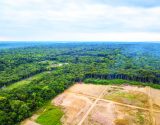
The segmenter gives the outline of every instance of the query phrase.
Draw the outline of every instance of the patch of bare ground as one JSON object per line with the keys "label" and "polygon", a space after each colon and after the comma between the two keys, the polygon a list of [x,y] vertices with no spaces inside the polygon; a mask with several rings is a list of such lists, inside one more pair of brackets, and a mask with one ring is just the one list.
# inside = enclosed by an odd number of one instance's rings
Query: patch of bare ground
{"label": "patch of bare ground", "polygon": [[116,105],[115,108],[116,115],[116,119],[114,121],[115,125],[152,125],[150,114],[148,111],[146,111],[134,108],[130,108],[125,106],[120,106]]}
{"label": "patch of bare ground", "polygon": [[39,116],[40,115],[34,114],[30,119],[33,121],[35,121]]}
{"label": "patch of bare ground", "polygon": [[133,91],[137,91],[148,94],[148,92],[147,92],[145,87],[134,86],[126,85],[122,85],[124,90]]}
{"label": "patch of bare ground", "polygon": [[41,125],[37,123],[36,122],[29,119],[27,119],[20,124],[22,125]]}
{"label": "patch of bare ground", "polygon": [[80,121],[91,105],[92,104],[92,100],[87,97],[74,94],[75,93],[66,93],[68,92],[64,93],[58,96],[52,101],[54,104],[55,105],[63,107],[64,112],[65,114],[61,120],[64,125],[77,125],[79,121]]}
{"label": "patch of bare ground", "polygon": [[160,113],[154,113],[155,121],[155,125],[160,125]]}
{"label": "patch of bare ground", "polygon": [[114,87],[116,86],[112,87],[112,85],[107,91],[104,96],[103,98],[107,100],[111,100],[117,102],[125,104],[137,106],[147,108],[149,107],[149,103],[148,98],[149,98],[147,94],[146,95],[146,90],[143,88],[133,87],[135,86],[131,87],[133,86],[120,86]]}
{"label": "patch of bare ground", "polygon": [[[56,105],[61,107],[64,112],[64,116],[60,119],[63,125],[160,125],[160,90],[153,89],[149,87],[141,87],[125,85],[116,86],[106,85],[78,84],[76,84],[52,100],[52,104]],[[24,121],[22,125],[40,125],[34,122],[38,116],[34,114],[32,117]]]}
{"label": "patch of bare ground", "polygon": [[22,122],[21,121],[21,125],[41,125],[37,123],[34,121],[40,116],[36,114],[34,114],[34,115],[27,119]]}
{"label": "patch of bare ground", "polygon": [[90,96],[97,97],[100,95],[104,88],[105,87],[107,87],[103,85],[99,85],[87,84],[77,84],[73,85],[70,89],[67,90],[74,93],[77,93]]}
{"label": "patch of bare ground", "polygon": [[105,102],[99,101],[97,104],[90,113],[83,123],[83,125],[115,125],[113,121],[114,121],[116,116],[115,115],[115,104],[111,103],[107,103]]}
{"label": "patch of bare ground", "polygon": [[[154,89],[152,87],[150,91],[152,93],[150,95],[153,101],[153,109],[160,110],[160,90]],[[160,117],[160,116],[159,115],[159,117]]]}
{"label": "patch of bare ground", "polygon": [[120,106],[115,104],[111,102],[109,103],[101,101],[99,101],[95,107],[93,109],[85,120],[82,125],[152,125],[149,112],[148,111],[140,110],[135,108],[131,108],[124,106]]}

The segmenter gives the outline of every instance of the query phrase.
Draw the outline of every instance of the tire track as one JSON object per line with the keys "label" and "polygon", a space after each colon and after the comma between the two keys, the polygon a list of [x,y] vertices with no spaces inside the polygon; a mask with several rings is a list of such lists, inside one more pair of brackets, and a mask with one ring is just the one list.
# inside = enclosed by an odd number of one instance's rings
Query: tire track
{"label": "tire track", "polygon": [[81,120],[78,124],[78,125],[82,125],[82,124],[87,117],[91,111],[95,106],[96,104],[104,93],[106,91],[107,87],[105,87],[105,88],[99,96],[94,102],[88,110]]}
{"label": "tire track", "polygon": [[[103,101],[109,103],[111,102],[118,105],[122,106],[131,107],[129,108],[134,108],[142,110],[150,111],[150,108],[145,108],[132,105],[122,103],[113,101],[111,100],[103,99],[99,98],[98,101]],[[83,94],[69,91],[65,92],[67,93],[71,93],[81,96],[85,96],[89,98],[94,99],[95,99],[96,101],[97,97],[88,95],[87,94]],[[160,113],[160,111],[156,110],[153,110],[153,112]]]}
{"label": "tire track", "polygon": [[156,121],[154,115],[153,111],[154,113],[153,108],[153,102],[151,96],[151,88],[150,87],[146,87],[146,88],[149,98],[150,110],[149,110],[151,118],[152,118],[152,125],[156,125]]}

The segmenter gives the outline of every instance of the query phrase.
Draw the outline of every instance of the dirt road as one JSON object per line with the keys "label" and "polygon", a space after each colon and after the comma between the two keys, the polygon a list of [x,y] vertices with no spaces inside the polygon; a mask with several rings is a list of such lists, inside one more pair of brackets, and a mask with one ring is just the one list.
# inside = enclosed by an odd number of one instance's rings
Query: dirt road
{"label": "dirt road", "polygon": [[87,117],[91,111],[97,103],[102,96],[106,90],[108,88],[105,88],[101,93],[99,96],[94,102],[84,116],[78,124],[78,125],[82,125],[83,122]]}

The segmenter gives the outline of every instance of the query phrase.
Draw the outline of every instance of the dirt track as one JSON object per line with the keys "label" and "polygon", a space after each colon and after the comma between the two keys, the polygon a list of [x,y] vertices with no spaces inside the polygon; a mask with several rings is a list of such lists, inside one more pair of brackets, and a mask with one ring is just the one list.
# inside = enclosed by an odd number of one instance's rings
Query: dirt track
{"label": "dirt track", "polygon": [[100,94],[99,96],[94,102],[86,113],[78,124],[79,125],[81,125],[86,118],[89,114],[90,112],[95,106],[104,93],[105,92],[107,88],[105,88]]}
{"label": "dirt track", "polygon": [[[148,101],[149,103],[149,108],[136,106],[136,105],[127,104],[118,102],[111,100],[103,99],[103,97],[105,93],[109,87],[110,86],[102,86],[100,87],[101,91],[100,93],[96,88],[97,86],[97,88],[100,86],[92,85],[78,84],[76,85],[75,85],[65,92],[66,93],[72,93],[79,96],[84,96],[91,99],[94,99],[94,101],[90,107],[83,116],[81,120],[75,125],[85,125],[89,123],[90,122],[85,122],[87,118],[88,117],[89,117],[92,112],[93,109],[97,107],[97,106],[100,101],[105,102],[110,104],[108,106],[114,105],[122,107],[122,106],[125,107],[130,108],[134,110],[141,110],[145,112],[149,112],[151,117],[150,118],[151,124],[154,125],[158,125],[160,124],[156,124],[156,119],[154,115],[154,113],[160,113],[160,110],[154,109],[153,104],[153,100],[155,100],[151,98],[153,98],[152,91],[155,91],[148,87],[144,88],[140,88],[135,86],[125,86],[119,87],[131,91],[139,91],[143,93],[148,95],[149,99]],[[107,114],[113,114],[108,112],[110,111],[107,111]],[[83,91],[83,88],[85,88],[85,91]],[[102,87],[104,88],[102,92]],[[87,91],[88,87],[90,89]],[[160,96],[160,91],[159,94]],[[98,92],[98,96],[97,94]],[[105,105],[107,105],[106,103]]]}
{"label": "dirt track", "polygon": [[[109,86],[86,84],[76,84],[70,88],[63,93],[54,98],[52,102],[54,105],[61,106],[64,111],[65,115],[63,116],[61,120],[63,125],[93,125],[91,124],[98,125],[117,125],[121,124],[130,125],[160,125],[160,119],[159,121],[160,115],[160,90],[153,89],[149,87],[141,88],[134,86]],[[148,99],[144,98],[145,99],[135,100],[139,103],[133,103],[132,105],[132,99],[137,99],[137,94],[134,98],[127,95],[123,97],[128,97],[121,100],[108,99],[104,96],[111,94],[111,95],[115,93],[116,92],[121,92],[119,93],[123,95],[123,93],[132,92],[140,94],[139,96],[146,97],[146,95]],[[33,119],[32,121],[28,121],[29,124],[22,124],[25,125],[37,125],[35,124]],[[148,105],[145,104],[140,106],[138,105],[144,103],[148,103]],[[155,96],[154,94],[156,94],[156,98]]]}
{"label": "dirt track", "polygon": [[[113,101],[100,98],[99,97],[98,101],[102,101],[110,103],[112,103],[122,106],[126,106],[131,108],[135,108],[143,110],[150,111],[150,109],[146,108],[139,107],[132,105],[128,105],[126,104]],[[87,98],[98,99],[96,97],[87,95],[85,93],[85,95],[77,93],[67,91],[66,94],[68,92],[69,93],[73,93],[77,95],[84,96],[89,97]],[[154,112],[160,113],[160,110],[157,110],[153,109],[153,113]]]}

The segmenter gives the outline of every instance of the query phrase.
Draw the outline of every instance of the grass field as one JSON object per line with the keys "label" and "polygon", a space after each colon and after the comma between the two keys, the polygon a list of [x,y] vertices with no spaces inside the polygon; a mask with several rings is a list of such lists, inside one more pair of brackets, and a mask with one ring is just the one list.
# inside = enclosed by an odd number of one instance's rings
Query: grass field
{"label": "grass field", "polygon": [[49,72],[47,71],[45,72],[43,72],[35,75],[26,79],[20,81],[12,84],[8,86],[5,88],[2,89],[4,90],[11,90],[15,88],[17,88],[24,85],[29,84],[31,81],[40,79]]}
{"label": "grass field", "polygon": [[49,62],[49,66],[47,67],[49,71],[45,71],[41,73],[35,75],[25,79],[14,83],[2,89],[5,90],[11,90],[15,88],[17,88],[24,85],[31,83],[31,81],[35,80],[39,80],[40,79],[44,76],[48,74],[52,69],[53,68],[63,66],[63,64],[61,63],[49,61],[48,64]]}
{"label": "grass field", "polygon": [[63,112],[59,107],[57,107],[49,105],[49,107],[48,105],[42,114],[41,112],[41,115],[37,118],[36,122],[42,125],[61,125],[61,121],[60,120],[64,113]]}

